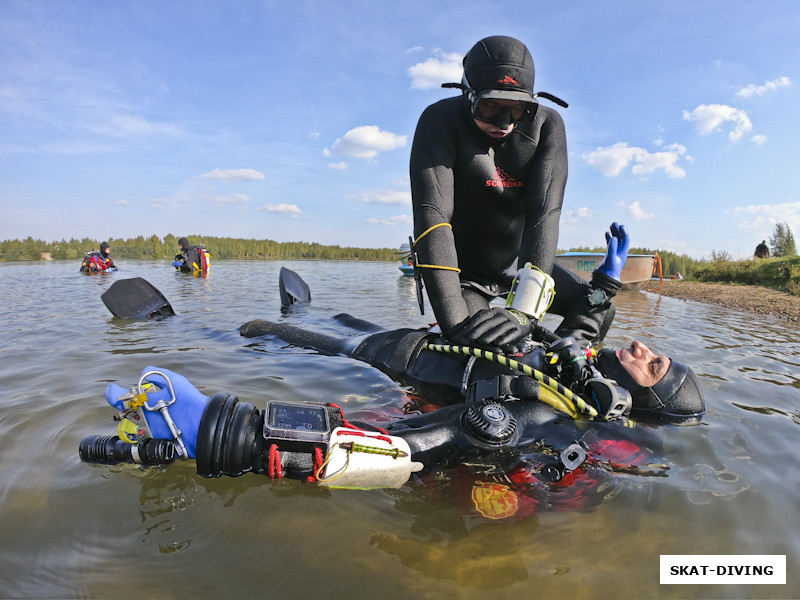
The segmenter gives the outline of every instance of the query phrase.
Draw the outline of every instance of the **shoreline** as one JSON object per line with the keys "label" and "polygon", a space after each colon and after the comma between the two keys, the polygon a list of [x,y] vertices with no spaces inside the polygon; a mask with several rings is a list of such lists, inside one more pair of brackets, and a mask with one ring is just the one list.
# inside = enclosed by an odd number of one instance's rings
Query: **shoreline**
{"label": "shoreline", "polygon": [[787,292],[756,286],[685,281],[664,280],[663,286],[657,291],[647,292],[681,299],[713,304],[757,314],[766,314],[796,322],[800,322],[800,296],[795,296]]}

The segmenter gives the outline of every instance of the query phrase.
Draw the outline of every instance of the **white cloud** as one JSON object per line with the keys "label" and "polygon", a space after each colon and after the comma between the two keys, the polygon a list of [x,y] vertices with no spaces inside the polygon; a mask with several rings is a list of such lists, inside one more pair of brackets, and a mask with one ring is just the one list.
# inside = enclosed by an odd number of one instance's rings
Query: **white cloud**
{"label": "white cloud", "polygon": [[411,79],[411,89],[426,89],[439,88],[443,83],[460,81],[462,76],[462,56],[457,53],[449,53],[437,52],[435,57],[429,58],[422,62],[414,65],[407,70],[408,74]]}
{"label": "white cloud", "polygon": [[303,215],[302,210],[297,205],[293,204],[280,203],[282,204],[268,204],[258,210],[265,210],[269,212],[281,214],[289,216],[293,218],[297,218]]}
{"label": "white cloud", "polygon": [[374,204],[403,205],[411,206],[411,196],[410,191],[386,191],[384,192],[378,192],[370,194],[365,193],[358,198],[362,202]]}
{"label": "white cloud", "polygon": [[[333,143],[332,148],[335,152],[356,158],[369,159],[375,158],[379,152],[392,150],[406,145],[407,137],[384,131],[373,125],[357,127],[346,132],[344,136]],[[330,156],[329,152],[326,148],[323,155]]]}
{"label": "white cloud", "polygon": [[779,88],[791,85],[789,77],[784,76],[767,82],[763,85],[759,85],[751,84],[742,88],[736,92],[736,96],[746,98],[755,95],[759,96],[771,91],[777,90]]}
{"label": "white cloud", "polygon": [[[630,164],[632,173],[638,175],[645,175],[662,169],[666,175],[672,178],[683,178],[686,174],[685,170],[676,164],[681,157],[685,156],[686,148],[678,144],[669,145],[664,151],[652,153],[642,148],[629,146],[624,142],[620,142],[608,147],[600,147],[593,151],[583,154],[583,159],[606,176],[619,176]],[[687,156],[687,160],[691,159]]]}
{"label": "white cloud", "polygon": [[397,215],[390,217],[381,219],[375,218],[366,219],[367,223],[375,225],[388,225],[392,226],[401,225],[408,225],[412,224],[413,220],[410,215]]}
{"label": "white cloud", "polygon": [[577,209],[566,211],[562,214],[562,221],[571,223],[575,223],[584,220],[588,220],[594,218],[594,212],[587,207],[581,207]]}
{"label": "white cloud", "polygon": [[115,202],[116,205],[121,206],[125,206],[129,205],[129,201],[125,200],[119,200]]}
{"label": "white cloud", "polygon": [[751,142],[752,142],[758,145],[762,145],[765,144],[768,138],[764,135],[759,134],[755,135],[751,138]]}
{"label": "white cloud", "polygon": [[714,104],[710,105],[700,105],[690,112],[683,110],[683,119],[692,122],[696,122],[697,131],[702,135],[721,130],[724,123],[732,122],[734,126],[732,131],[728,134],[731,141],[736,142],[746,133],[750,132],[753,126],[746,111],[725,105]]}
{"label": "white cloud", "polygon": [[641,205],[639,201],[634,201],[627,209],[627,214],[631,216],[635,220],[647,220],[651,219],[655,216],[654,213],[649,213],[644,210]]}
{"label": "white cloud", "polygon": [[240,168],[242,169],[230,169],[226,170],[216,169],[198,176],[202,179],[227,180],[264,180],[265,176],[263,173],[252,169]]}
{"label": "white cloud", "polygon": [[786,203],[740,206],[731,208],[727,212],[742,218],[738,228],[744,231],[762,232],[767,231],[771,233],[775,223],[784,222],[788,224],[796,231],[800,230],[800,201]]}
{"label": "white cloud", "polygon": [[335,162],[333,163],[329,163],[328,166],[329,168],[337,170],[346,170],[347,168],[347,163],[345,162]]}

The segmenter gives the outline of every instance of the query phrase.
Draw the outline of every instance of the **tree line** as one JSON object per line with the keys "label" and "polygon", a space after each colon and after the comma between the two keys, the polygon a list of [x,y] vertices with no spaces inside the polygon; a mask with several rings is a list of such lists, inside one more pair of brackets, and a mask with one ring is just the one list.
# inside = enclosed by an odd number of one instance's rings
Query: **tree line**
{"label": "tree line", "polygon": [[[187,236],[191,244],[204,244],[214,260],[300,260],[305,259],[336,260],[396,261],[398,257],[397,249],[345,247],[308,242],[279,242],[268,240],[216,237],[195,235]],[[29,237],[22,240],[7,240],[0,242],[0,261],[34,261],[49,258],[56,260],[81,260],[87,251],[99,249],[100,241],[88,238],[64,240],[49,242]],[[114,259],[172,259],[178,252],[178,236],[169,234],[162,238],[155,235],[124,239],[108,238]],[[660,256],[664,276],[670,276],[680,273],[685,277],[690,277],[693,271],[707,262],[695,260],[684,254],[679,255],[671,251],[642,248],[631,248],[630,254],[656,254]],[[579,247],[570,250],[605,253],[605,247]],[[720,258],[712,254],[711,262],[715,262]],[[790,244],[793,250],[794,240],[790,238]]]}
{"label": "tree line", "polygon": [[[370,249],[304,242],[295,242],[202,236],[186,236],[192,244],[204,244],[214,260],[298,260],[302,259],[339,260],[394,261],[398,259],[397,250],[388,248]],[[22,240],[8,240],[0,242],[0,261],[14,261],[41,260],[49,257],[55,260],[80,260],[89,250],[99,250],[100,241],[88,238],[64,240],[49,242],[29,237]],[[172,259],[178,252],[178,236],[169,233],[163,239],[155,235],[146,238],[142,236],[126,239],[108,238],[112,250],[112,258],[121,260],[128,259]],[[689,257],[662,250],[655,251],[643,248],[631,248],[631,254],[660,254],[664,275],[680,272],[684,277],[690,275],[697,262]],[[605,252],[605,248],[576,248],[572,251]]]}
{"label": "tree line", "polygon": [[[304,242],[280,242],[264,240],[216,237],[194,235],[186,237],[192,245],[205,244],[213,259],[232,260],[289,260],[300,259],[390,261],[397,259],[397,251],[389,248],[360,248]],[[0,261],[13,261],[40,260],[50,258],[56,260],[81,260],[87,251],[99,249],[101,241],[89,238],[64,240],[49,242],[29,237],[23,240],[8,240],[0,242]],[[168,234],[162,239],[155,235],[146,238],[142,236],[126,239],[111,238],[107,240],[112,249],[111,254],[115,260],[134,259],[172,259],[179,251],[178,244],[179,236]]]}

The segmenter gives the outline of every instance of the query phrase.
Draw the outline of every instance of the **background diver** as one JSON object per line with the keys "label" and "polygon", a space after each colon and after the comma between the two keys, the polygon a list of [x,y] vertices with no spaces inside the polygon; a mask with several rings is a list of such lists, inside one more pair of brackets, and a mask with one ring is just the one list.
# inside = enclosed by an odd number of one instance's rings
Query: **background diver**
{"label": "background diver", "polygon": [[181,237],[178,242],[180,254],[176,255],[172,264],[178,271],[189,273],[200,274],[207,273],[210,267],[210,255],[203,244],[191,245],[186,237]]}
{"label": "background diver", "polygon": [[80,268],[80,272],[89,273],[93,273],[107,271],[114,271],[118,270],[113,260],[110,255],[111,251],[111,247],[107,241],[103,241],[100,246],[100,252],[92,250],[87,252],[83,260]]}

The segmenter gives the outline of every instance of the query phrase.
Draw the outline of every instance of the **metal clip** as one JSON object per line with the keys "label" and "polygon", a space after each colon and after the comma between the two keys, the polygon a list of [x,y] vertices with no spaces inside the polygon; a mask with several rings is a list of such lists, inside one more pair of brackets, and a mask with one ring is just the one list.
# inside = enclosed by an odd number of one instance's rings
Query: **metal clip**
{"label": "metal clip", "polygon": [[154,412],[160,412],[173,436],[176,448],[176,453],[185,461],[188,457],[188,453],[184,444],[181,438],[181,432],[169,414],[168,407],[175,403],[176,398],[173,386],[169,378],[162,372],[154,370],[144,373],[139,381],[138,388],[139,394],[143,394],[142,388],[142,384],[146,377],[153,375],[159,375],[166,380],[170,393],[171,397],[170,401],[160,400],[152,407],[145,401],[143,405],[147,411]]}

